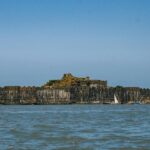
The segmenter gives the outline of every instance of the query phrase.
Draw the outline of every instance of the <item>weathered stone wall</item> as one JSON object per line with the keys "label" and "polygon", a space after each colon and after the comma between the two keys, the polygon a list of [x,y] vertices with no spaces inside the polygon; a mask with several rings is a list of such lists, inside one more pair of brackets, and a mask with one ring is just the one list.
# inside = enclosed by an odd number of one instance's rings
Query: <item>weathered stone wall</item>
{"label": "weathered stone wall", "polygon": [[34,87],[23,87],[15,86],[17,87],[13,86],[6,86],[8,87],[0,88],[0,103],[3,104],[32,104],[36,103],[36,88]]}
{"label": "weathered stone wall", "polygon": [[138,101],[145,103],[150,103],[150,89],[133,88],[129,87],[130,88],[118,87],[103,87],[91,84],[87,85],[82,84],[82,86],[77,85],[67,88],[61,88],[57,89],[48,87],[18,87],[20,86],[12,87],[13,86],[0,88],[0,104],[58,104],[79,103],[110,103],[114,101],[114,94],[116,95],[120,103],[124,104],[127,103],[131,102]]}
{"label": "weathered stone wall", "polygon": [[[76,102],[86,102],[90,103],[94,102],[105,103],[110,103],[114,101],[114,93],[116,96],[120,103],[127,103],[131,101],[133,102],[136,101],[142,101],[142,94],[144,94],[145,93],[141,93],[140,88],[132,88],[114,87],[106,87],[106,88],[85,86],[86,87],[72,87],[70,91],[71,95],[71,100],[75,101]],[[149,92],[147,91],[148,94],[150,94],[150,90]]]}
{"label": "weathered stone wall", "polygon": [[42,89],[43,88],[39,89],[38,89],[36,93],[37,97],[37,104],[54,104],[65,103],[69,103],[70,101],[70,91],[67,89],[49,89],[51,88],[44,89],[46,88]]}

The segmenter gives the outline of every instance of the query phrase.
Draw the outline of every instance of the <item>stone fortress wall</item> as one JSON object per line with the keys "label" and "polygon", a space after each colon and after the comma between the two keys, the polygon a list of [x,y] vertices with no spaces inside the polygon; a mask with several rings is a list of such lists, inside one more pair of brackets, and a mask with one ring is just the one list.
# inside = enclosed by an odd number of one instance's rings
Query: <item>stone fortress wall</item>
{"label": "stone fortress wall", "polygon": [[142,103],[150,103],[150,89],[144,89],[137,87],[123,87],[119,86],[115,87],[108,87],[107,85],[107,81],[96,80],[92,80],[91,81],[89,77],[83,78],[79,78],[75,77],[70,74],[64,74],[63,78],[60,80],[51,80],[41,87],[26,87],[14,86],[0,87],[0,104],[62,104],[83,103],[98,103],[103,104],[110,103],[114,101],[114,93],[117,97],[117,98],[121,104],[131,103],[132,102],[139,101]]}

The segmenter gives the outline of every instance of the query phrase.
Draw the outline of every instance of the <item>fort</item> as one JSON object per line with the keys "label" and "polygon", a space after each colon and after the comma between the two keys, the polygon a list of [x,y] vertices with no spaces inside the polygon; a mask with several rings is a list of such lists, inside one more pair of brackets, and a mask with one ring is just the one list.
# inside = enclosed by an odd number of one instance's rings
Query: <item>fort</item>
{"label": "fort", "polygon": [[28,87],[14,86],[10,86],[0,87],[0,104],[24,104],[22,105],[29,104],[38,104],[36,105],[45,104],[93,104],[97,103],[102,104],[111,104],[114,100],[114,95],[116,95],[120,104],[129,104],[135,102],[139,102],[143,104],[149,104],[150,102],[150,89],[146,89],[137,87],[123,87],[121,86],[111,87],[107,85],[107,81],[97,80],[93,80],[88,77],[83,78],[75,77],[71,74],[69,73],[63,75],[62,79],[58,80],[51,80],[47,82],[47,83],[40,87]]}

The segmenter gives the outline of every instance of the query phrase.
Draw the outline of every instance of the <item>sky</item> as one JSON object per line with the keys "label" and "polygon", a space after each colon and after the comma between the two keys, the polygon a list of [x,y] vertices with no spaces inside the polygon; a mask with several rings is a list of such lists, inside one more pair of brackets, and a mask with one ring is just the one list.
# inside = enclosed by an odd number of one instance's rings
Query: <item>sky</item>
{"label": "sky", "polygon": [[107,80],[110,87],[119,85],[150,88],[150,6],[150,0],[12,0],[0,0],[0,86],[14,85],[27,86],[39,86],[52,79],[60,79],[64,73],[71,73],[76,76],[89,76],[93,79]]}

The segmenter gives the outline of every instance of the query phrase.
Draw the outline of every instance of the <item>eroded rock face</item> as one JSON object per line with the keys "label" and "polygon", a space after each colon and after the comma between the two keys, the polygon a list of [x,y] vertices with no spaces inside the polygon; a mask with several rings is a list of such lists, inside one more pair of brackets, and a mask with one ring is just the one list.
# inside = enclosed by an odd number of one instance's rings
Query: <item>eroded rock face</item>
{"label": "eroded rock face", "polygon": [[121,104],[131,103],[137,101],[143,103],[150,103],[150,89],[144,89],[136,87],[123,87],[119,86],[115,87],[108,87],[107,85],[107,81],[97,80],[92,80],[91,81],[89,77],[84,78],[80,78],[74,77],[70,74],[65,74],[61,80],[54,80],[51,82],[52,84],[40,87],[26,87],[14,86],[0,87],[0,104],[59,104],[80,103],[110,103],[114,101],[114,96],[115,94],[117,98]]}

